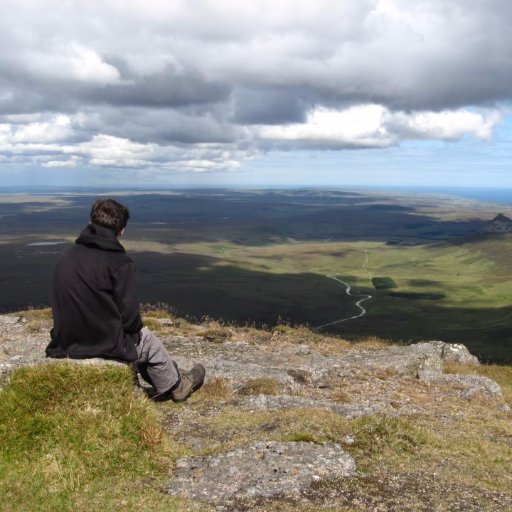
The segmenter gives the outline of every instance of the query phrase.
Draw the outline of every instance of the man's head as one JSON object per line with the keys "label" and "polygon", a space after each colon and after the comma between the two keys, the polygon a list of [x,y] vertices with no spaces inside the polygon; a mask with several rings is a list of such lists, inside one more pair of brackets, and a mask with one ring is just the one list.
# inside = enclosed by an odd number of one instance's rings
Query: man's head
{"label": "man's head", "polygon": [[109,229],[117,236],[120,235],[126,226],[129,218],[130,217],[128,208],[112,199],[98,199],[93,205],[91,209],[90,218],[90,222]]}

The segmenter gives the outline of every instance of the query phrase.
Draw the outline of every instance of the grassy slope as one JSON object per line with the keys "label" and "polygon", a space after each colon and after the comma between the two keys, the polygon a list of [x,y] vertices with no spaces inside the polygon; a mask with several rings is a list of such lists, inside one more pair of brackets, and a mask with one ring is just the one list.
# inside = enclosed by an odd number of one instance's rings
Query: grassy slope
{"label": "grassy slope", "polygon": [[[467,344],[476,354],[509,362],[512,333],[506,329],[512,322],[512,289],[509,278],[512,249],[512,237],[504,236],[493,239],[457,245],[440,244],[409,246],[390,246],[380,242],[295,243],[260,247],[238,246],[225,241],[221,243],[176,245],[176,249],[184,254],[214,258],[205,265],[185,273],[180,270],[169,281],[173,283],[178,304],[181,292],[187,288],[198,309],[218,318],[224,309],[227,313],[224,320],[241,321],[249,308],[254,321],[262,318],[271,325],[279,317],[295,323],[307,323],[314,327],[357,313],[353,298],[347,297],[343,287],[324,276],[335,273],[354,287],[353,295],[370,293],[374,298],[365,304],[368,313],[366,317],[330,328],[336,333],[350,337],[384,334],[387,338],[404,341],[434,338]],[[374,290],[371,277],[390,277],[398,286],[392,290]],[[221,291],[223,296],[218,312],[211,304],[211,298]],[[190,286],[197,287],[197,293],[190,293]]]}
{"label": "grassy slope", "polygon": [[[131,372],[117,367],[89,368],[70,367],[64,364],[55,364],[17,370],[0,395],[0,509],[13,511],[66,510],[72,511],[134,509],[138,506],[148,506],[158,511],[161,498],[158,486],[164,484],[170,460],[184,450],[163,435],[158,412],[140,393],[134,393]],[[167,500],[175,504],[174,510],[184,510],[176,500]]]}
{"label": "grassy slope", "polygon": [[[406,510],[410,511],[445,510],[502,510],[512,503],[510,492],[510,466],[512,462],[511,413],[502,410],[492,401],[483,399],[467,402],[448,395],[436,396],[426,384],[409,380],[396,386],[396,397],[425,411],[396,418],[378,415],[349,421],[329,411],[303,409],[275,412],[242,410],[232,405],[232,399],[240,395],[280,392],[270,381],[254,382],[235,394],[222,379],[213,380],[183,405],[151,403],[132,387],[131,373],[120,367],[92,368],[58,365],[19,369],[0,395],[0,509],[12,511],[89,510],[138,510],[148,508],[157,511],[206,510],[210,508],[169,497],[162,492],[175,459],[178,455],[218,453],[259,439],[341,443],[354,457],[360,474],[352,480],[325,483],[309,491],[310,503],[275,502],[256,504],[249,509],[259,511],[343,511]],[[323,337],[305,330],[280,326],[277,337],[268,332],[245,329],[230,334],[255,343],[309,343],[327,354],[346,349],[346,342]],[[174,317],[166,327],[156,321],[167,315],[161,311],[148,313],[145,322],[164,333],[175,332],[220,336],[228,329],[216,324],[193,325]],[[512,371],[510,367],[484,366],[480,368],[452,367],[448,371],[476,372],[495,378],[502,386],[508,403],[512,405]],[[351,399],[351,386],[361,391],[375,379],[394,378],[391,374],[368,375],[367,382],[354,382],[334,392],[332,398],[344,402]],[[28,326],[32,330],[43,328],[48,315],[30,312]],[[200,438],[208,440],[208,448],[200,449]],[[383,345],[374,339],[363,346]],[[191,429],[195,442],[190,445]]]}

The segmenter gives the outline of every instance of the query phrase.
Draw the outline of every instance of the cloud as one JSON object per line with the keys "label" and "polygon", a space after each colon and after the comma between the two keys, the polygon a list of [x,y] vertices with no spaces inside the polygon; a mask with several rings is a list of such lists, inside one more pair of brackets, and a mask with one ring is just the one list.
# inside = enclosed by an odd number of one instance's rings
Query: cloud
{"label": "cloud", "polygon": [[4,137],[11,140],[14,143],[39,143],[62,142],[69,138],[72,134],[71,120],[68,116],[62,115],[58,115],[45,121],[30,122],[17,125],[5,125]]}
{"label": "cloud", "polygon": [[384,107],[377,105],[353,106],[342,111],[327,109],[322,107],[314,110],[307,116],[306,122],[284,126],[268,126],[260,129],[259,134],[262,139],[278,141],[285,141],[319,147],[338,147],[342,148],[357,147],[370,147],[387,146],[394,142],[383,124]]}
{"label": "cloud", "polygon": [[26,65],[24,71],[40,80],[90,83],[95,84],[109,84],[117,82],[120,76],[116,68],[102,60],[95,50],[78,43],[73,43],[52,54],[47,54],[35,48],[20,61]]}
{"label": "cloud", "polygon": [[95,135],[90,141],[73,144],[6,142],[5,132],[0,125],[0,150],[3,160],[10,163],[40,165],[46,168],[63,168],[78,167],[111,169],[120,168],[178,172],[182,171],[201,172],[213,170],[230,170],[239,169],[241,161],[251,157],[251,152],[214,144],[202,144],[186,147],[172,145],[162,146],[155,144],[142,144],[123,138],[106,135]]}
{"label": "cloud", "polygon": [[80,162],[80,158],[74,155],[70,159],[64,160],[65,159],[57,160],[47,160],[42,162],[42,167],[49,168],[69,168],[76,167]]}
{"label": "cloud", "polygon": [[434,112],[419,112],[413,113],[393,112],[380,105],[360,105],[341,110],[328,109],[321,107],[310,112],[305,122],[281,126],[265,126],[256,131],[260,139],[286,143],[296,146],[336,149],[362,147],[372,148],[389,146],[397,143],[401,140],[423,139],[456,140],[468,135],[483,139],[489,138],[495,125],[502,119],[496,111],[491,111],[484,114],[465,110]]}
{"label": "cloud", "polygon": [[217,84],[208,80],[197,71],[182,70],[178,72],[168,64],[165,69],[154,73],[142,76],[130,73],[130,77],[121,82],[109,84],[100,88],[91,88],[83,93],[84,99],[96,103],[102,103],[114,105],[157,107],[180,107],[194,104],[198,105],[226,100],[229,96],[229,86]]}
{"label": "cloud", "polygon": [[70,1],[4,0],[0,28],[0,149],[4,162],[19,161],[51,167],[117,167],[197,170],[234,169],[259,151],[284,148],[368,148],[395,145],[409,139],[457,140],[464,137],[490,138],[512,96],[512,36],[509,30],[512,4],[504,0],[452,0],[303,0],[259,1],[201,0],[182,2],[127,0],[121,3],[110,0]]}
{"label": "cloud", "polygon": [[480,139],[489,139],[496,124],[501,123],[501,115],[496,111],[490,111],[483,113],[478,113],[465,110],[455,111],[425,112],[406,114],[402,112],[394,113],[388,113],[385,120],[388,129],[396,134],[397,139],[406,138],[456,140],[466,135],[471,135]]}
{"label": "cloud", "polygon": [[282,124],[303,121],[305,117],[305,109],[310,102],[302,96],[300,92],[289,88],[272,89],[261,88],[263,89],[236,88],[233,92],[232,97],[233,121],[238,124]]}

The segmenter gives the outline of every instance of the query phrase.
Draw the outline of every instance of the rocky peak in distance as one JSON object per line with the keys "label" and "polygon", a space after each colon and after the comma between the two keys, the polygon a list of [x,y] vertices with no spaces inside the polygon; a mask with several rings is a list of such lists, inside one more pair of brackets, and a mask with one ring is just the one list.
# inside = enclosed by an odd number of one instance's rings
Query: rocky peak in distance
{"label": "rocky peak in distance", "polygon": [[499,213],[498,215],[483,228],[483,231],[487,233],[504,233],[512,231],[512,220],[503,214]]}

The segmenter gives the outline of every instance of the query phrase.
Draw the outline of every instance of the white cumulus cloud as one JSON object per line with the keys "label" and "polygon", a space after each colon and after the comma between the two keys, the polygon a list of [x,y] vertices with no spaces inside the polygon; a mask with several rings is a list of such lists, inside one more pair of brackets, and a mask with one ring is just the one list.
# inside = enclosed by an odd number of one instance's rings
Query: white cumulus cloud
{"label": "white cumulus cloud", "polygon": [[319,147],[341,148],[348,147],[383,147],[398,143],[400,140],[419,139],[454,140],[468,135],[487,140],[491,136],[493,128],[502,118],[496,110],[483,114],[464,110],[433,112],[394,112],[380,105],[360,105],[341,110],[318,108],[309,113],[304,123],[296,123],[283,126],[268,126],[260,127],[256,131],[262,139],[300,144]]}

